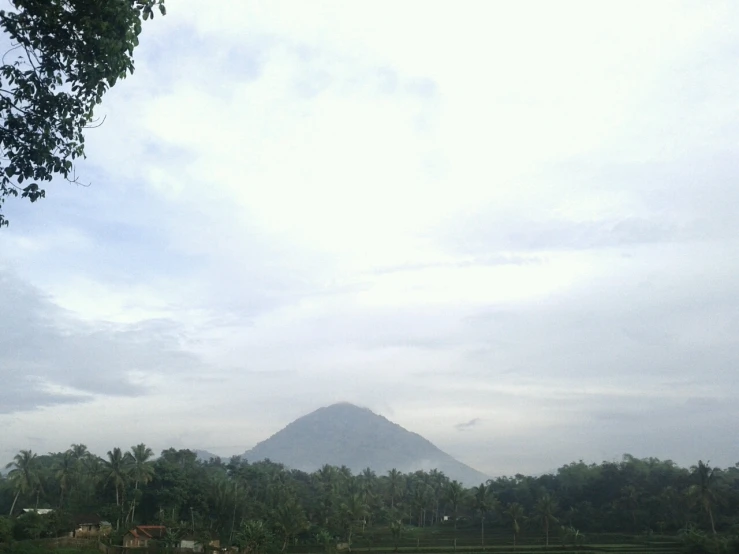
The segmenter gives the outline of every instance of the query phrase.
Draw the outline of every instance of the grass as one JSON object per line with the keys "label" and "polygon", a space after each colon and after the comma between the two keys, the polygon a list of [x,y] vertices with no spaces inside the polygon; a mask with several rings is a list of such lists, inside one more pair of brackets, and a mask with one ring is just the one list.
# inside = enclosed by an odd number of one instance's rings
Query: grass
{"label": "grass", "polygon": [[49,554],[50,550],[57,554],[93,554],[98,552],[97,548],[67,547],[54,547],[53,544],[49,545],[45,545],[37,544],[36,541],[16,541],[8,545],[0,545],[0,551],[4,554]]}
{"label": "grass", "polygon": [[[459,552],[465,554],[542,554],[550,552],[556,554],[682,554],[682,543],[674,536],[653,535],[649,536],[599,533],[590,535],[586,534],[583,542],[576,546],[569,542],[563,544],[557,532],[550,534],[550,546],[546,547],[544,533],[532,533],[520,534],[514,550],[512,532],[498,528],[486,532],[484,549],[482,548],[479,530],[468,528],[455,531],[451,529],[428,529],[406,528],[397,543],[397,552],[401,554],[422,553],[434,554]],[[374,552],[382,554],[396,552],[395,543],[388,529],[374,528],[370,534],[356,533],[352,543],[352,553],[370,554]],[[296,545],[288,548],[288,554],[324,554],[324,549],[316,545]]]}

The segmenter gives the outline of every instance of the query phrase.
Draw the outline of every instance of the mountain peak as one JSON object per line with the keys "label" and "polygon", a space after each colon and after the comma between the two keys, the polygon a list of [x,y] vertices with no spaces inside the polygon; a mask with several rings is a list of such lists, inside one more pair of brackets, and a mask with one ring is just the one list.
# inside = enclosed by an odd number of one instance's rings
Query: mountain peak
{"label": "mountain peak", "polygon": [[339,402],[316,410],[293,421],[283,429],[245,453],[243,457],[251,461],[256,461],[268,458],[292,468],[309,472],[314,471],[326,464],[337,466],[345,465],[355,473],[369,467],[378,473],[384,473],[394,468],[404,472],[437,469],[466,484],[475,485],[486,480],[487,476],[456,460],[416,433],[411,432],[366,408],[347,402]]}
{"label": "mountain peak", "polygon": [[365,410],[369,410],[368,408],[359,406],[347,401],[341,401],[318,409],[321,410],[342,409],[349,408],[347,409]]}

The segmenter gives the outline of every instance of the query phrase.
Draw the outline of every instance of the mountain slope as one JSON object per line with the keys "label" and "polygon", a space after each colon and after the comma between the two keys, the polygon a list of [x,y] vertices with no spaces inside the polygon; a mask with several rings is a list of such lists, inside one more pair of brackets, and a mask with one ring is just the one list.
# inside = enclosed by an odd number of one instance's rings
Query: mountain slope
{"label": "mountain slope", "polygon": [[456,460],[422,437],[366,409],[346,403],[340,403],[319,409],[294,421],[277,433],[244,453],[243,457],[252,462],[267,459],[282,463],[291,468],[307,471],[315,471],[325,464],[338,466],[345,465],[356,473],[369,466],[380,475],[394,468],[406,472],[437,469],[469,486],[476,485],[487,480],[487,476]]}
{"label": "mountain slope", "polygon": [[212,459],[218,458],[218,456],[209,452],[205,450],[199,449],[194,449],[192,450],[196,455],[197,459],[204,462],[208,462]]}

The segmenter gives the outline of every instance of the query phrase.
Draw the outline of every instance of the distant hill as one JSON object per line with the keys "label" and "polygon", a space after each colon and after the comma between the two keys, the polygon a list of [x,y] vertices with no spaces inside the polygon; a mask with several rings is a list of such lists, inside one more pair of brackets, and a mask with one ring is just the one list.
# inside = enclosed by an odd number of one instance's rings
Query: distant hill
{"label": "distant hill", "polygon": [[196,455],[198,460],[202,461],[207,462],[211,459],[219,458],[220,457],[207,451],[198,449],[194,449],[193,451]]}
{"label": "distant hill", "polygon": [[368,466],[380,475],[394,468],[405,473],[421,470],[437,469],[468,486],[478,485],[489,477],[458,461],[418,434],[411,432],[368,409],[345,403],[340,403],[319,409],[294,421],[272,436],[244,453],[242,457],[251,462],[269,459],[295,469],[311,472],[326,464],[337,466],[345,465],[356,473]]}

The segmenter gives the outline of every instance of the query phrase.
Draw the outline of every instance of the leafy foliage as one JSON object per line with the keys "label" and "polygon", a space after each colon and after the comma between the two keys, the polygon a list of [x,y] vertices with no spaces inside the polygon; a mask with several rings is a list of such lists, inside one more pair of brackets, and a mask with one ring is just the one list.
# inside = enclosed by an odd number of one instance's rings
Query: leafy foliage
{"label": "leafy foliage", "polygon": [[[347,467],[326,466],[310,474],[267,461],[249,463],[241,459],[200,461],[190,450],[167,449],[157,459],[143,443],[128,450],[113,447],[102,460],[78,443],[65,452],[37,455],[28,449],[15,456],[8,477],[0,477],[0,512],[14,516],[0,519],[0,542],[56,536],[71,531],[73,514],[97,514],[120,528],[111,538],[119,544],[124,533],[136,524],[164,524],[168,530],[160,546],[175,547],[180,539],[220,540],[222,545],[238,545],[243,552],[266,554],[295,550],[335,552],[352,547],[390,550],[403,544],[416,546],[430,534],[442,533],[451,548],[458,538],[472,546],[485,548],[493,542],[511,545],[537,544],[545,548],[558,530],[563,548],[580,548],[586,540],[596,542],[606,533],[628,533],[628,540],[647,540],[658,526],[662,535],[671,534],[688,552],[735,552],[739,527],[739,466],[721,470],[700,462],[693,470],[653,458],[640,460],[626,455],[622,461],[588,465],[581,462],[565,465],[554,473],[537,476],[501,477],[468,489],[437,471],[406,473],[391,471],[381,476],[368,469],[355,476]],[[49,515],[26,513],[22,510],[36,506],[55,510]]]}
{"label": "leafy foliage", "polygon": [[[76,182],[73,166],[74,159],[84,156],[84,129],[94,122],[93,110],[101,101],[106,91],[118,81],[134,71],[133,55],[142,27],[142,21],[153,17],[155,8],[165,15],[164,0],[11,0],[13,11],[0,10],[0,26],[14,45],[5,55],[0,70],[0,147],[3,151],[0,166],[0,205],[7,196],[21,196],[33,202],[46,196],[43,185],[57,175]],[[0,212],[0,228],[9,223]]]}

